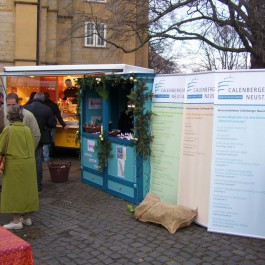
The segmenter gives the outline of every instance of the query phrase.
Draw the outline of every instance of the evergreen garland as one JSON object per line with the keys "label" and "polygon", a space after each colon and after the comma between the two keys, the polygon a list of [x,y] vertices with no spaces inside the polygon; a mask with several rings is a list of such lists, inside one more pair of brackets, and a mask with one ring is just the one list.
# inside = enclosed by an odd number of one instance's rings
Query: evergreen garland
{"label": "evergreen garland", "polygon": [[104,137],[104,131],[103,134],[100,134],[98,139],[94,147],[94,150],[99,152],[98,153],[97,155],[98,161],[98,166],[99,164],[98,170],[101,172],[103,172],[107,166],[108,164],[108,158],[114,157],[113,156],[111,153],[112,148],[111,143],[111,142],[106,140]]}
{"label": "evergreen garland", "polygon": [[130,103],[135,105],[135,108],[133,110],[135,120],[133,132],[134,132],[134,138],[131,139],[134,140],[136,147],[136,154],[143,154],[144,159],[146,159],[150,156],[151,152],[151,143],[153,139],[150,130],[150,123],[153,112],[151,111],[147,111],[144,106],[146,101],[152,97],[152,92],[149,93],[145,81],[141,79],[138,79],[134,89],[133,88],[128,96]]}
{"label": "evergreen garland", "polygon": [[[133,131],[134,135],[131,139],[133,144],[135,144],[137,154],[142,154],[144,159],[146,159],[150,156],[151,150],[151,143],[153,139],[150,130],[150,123],[153,112],[145,110],[145,102],[152,98],[152,92],[149,93],[144,79],[136,79],[135,73],[125,77],[122,75],[92,75],[87,74],[82,78],[77,78],[77,83],[80,88],[78,97],[77,114],[78,116],[80,113],[80,102],[84,92],[88,89],[96,92],[105,99],[107,100],[112,89],[130,88],[131,93],[127,96],[130,103],[136,106],[132,109],[134,116],[134,127]],[[98,150],[99,170],[103,172],[107,164],[111,149],[111,145],[110,141],[105,140],[102,134],[95,145],[95,150]],[[80,131],[77,137],[80,137]]]}

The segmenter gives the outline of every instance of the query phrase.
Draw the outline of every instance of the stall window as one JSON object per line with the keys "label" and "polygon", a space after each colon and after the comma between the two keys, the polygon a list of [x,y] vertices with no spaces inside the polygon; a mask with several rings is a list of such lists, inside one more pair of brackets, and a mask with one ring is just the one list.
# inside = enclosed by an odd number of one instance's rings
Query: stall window
{"label": "stall window", "polygon": [[[103,23],[98,23],[97,25],[93,22],[86,22],[85,25],[85,46],[88,47],[106,47],[106,43],[104,39],[106,38],[106,25]],[[100,37],[101,35],[103,38],[103,39]]]}
{"label": "stall window", "polygon": [[127,87],[128,88],[115,89],[111,90],[109,98],[109,131],[110,131],[109,135],[111,136],[115,136],[116,137],[118,132],[123,135],[131,134],[132,133],[133,125],[133,120],[134,120],[132,111],[130,111],[131,105],[127,97],[130,93],[131,88]]}
{"label": "stall window", "polygon": [[87,106],[82,113],[83,115],[83,128],[84,132],[91,133],[99,133],[101,132],[102,118],[102,98],[96,92],[92,91],[87,91],[86,93],[85,101],[87,105]]}

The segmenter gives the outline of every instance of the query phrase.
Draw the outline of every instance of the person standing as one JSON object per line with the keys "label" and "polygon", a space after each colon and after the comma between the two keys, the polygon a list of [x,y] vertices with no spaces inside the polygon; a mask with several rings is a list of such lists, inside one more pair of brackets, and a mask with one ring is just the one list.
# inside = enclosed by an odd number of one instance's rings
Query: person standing
{"label": "person standing", "polygon": [[[35,149],[37,148],[40,138],[40,132],[38,124],[33,114],[23,108],[22,108],[23,120],[24,124],[28,126],[30,128],[34,138],[35,145]],[[11,106],[18,106],[22,107],[19,105],[19,99],[18,95],[14,93],[9,93],[6,98],[6,102],[7,108]],[[10,123],[5,116],[3,106],[2,107],[1,106],[2,110],[0,108],[0,116],[3,115],[3,116],[2,120],[4,124],[2,124],[0,130],[4,128],[4,125],[9,125]],[[1,191],[1,186],[0,189]]]}
{"label": "person standing", "polygon": [[57,122],[52,112],[49,107],[48,107],[43,104],[44,100],[44,94],[39,92],[37,92],[34,97],[32,102],[31,103],[24,106],[24,108],[31,112],[35,117],[37,121],[40,130],[41,136],[40,141],[36,149],[36,156],[35,154],[36,160],[37,174],[38,186],[38,190],[42,192],[42,172],[43,150],[43,145],[45,144],[49,144],[52,142],[51,135],[51,129],[56,127]]}
{"label": "person standing", "polygon": [[62,99],[67,100],[67,99],[69,100],[73,103],[71,104],[77,104],[78,100],[78,88],[74,86],[73,85],[71,79],[66,79],[65,81],[66,89],[64,91],[64,98]]}
{"label": "person standing", "polygon": [[24,106],[31,103],[34,97],[37,92],[33,91],[35,92],[31,92],[31,93],[28,100],[24,105]]}
{"label": "person standing", "polygon": [[34,138],[30,129],[30,128],[23,123],[23,110],[21,106],[17,105],[12,105],[7,108],[7,118],[11,124],[5,127],[0,137],[0,150],[3,150],[7,137],[9,137],[6,154],[6,158],[5,167],[2,180],[1,204],[0,209],[1,213],[10,213],[14,215],[13,219],[10,223],[3,226],[6,229],[22,229],[23,225],[32,225],[32,221],[30,217],[30,213],[39,209],[39,202],[37,185]]}
{"label": "person standing", "polygon": [[[69,127],[69,125],[65,125],[67,124],[63,121],[60,110],[58,106],[55,102],[50,99],[50,94],[47,92],[45,92],[44,95],[44,105],[45,105],[50,108],[53,114],[64,129],[70,128]],[[52,129],[51,132],[53,141],[51,145],[43,145],[43,151],[44,161],[46,162],[50,161],[50,157],[51,147],[52,146],[54,145],[54,141],[55,129]]]}
{"label": "person standing", "polygon": [[[31,130],[33,135],[35,144],[35,148],[37,148],[38,145],[40,140],[40,130],[37,121],[34,116],[31,112],[22,107],[23,121]],[[9,93],[6,97],[6,102],[7,108],[13,105],[21,106],[19,104],[19,98],[17,94],[15,93]],[[7,125],[10,123],[5,117],[5,125]]]}

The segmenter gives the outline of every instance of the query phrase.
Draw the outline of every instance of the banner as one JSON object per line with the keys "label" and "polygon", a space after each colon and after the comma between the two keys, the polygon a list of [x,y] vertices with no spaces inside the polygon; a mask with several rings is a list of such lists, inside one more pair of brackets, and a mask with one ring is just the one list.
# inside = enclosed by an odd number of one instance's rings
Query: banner
{"label": "banner", "polygon": [[215,86],[213,73],[197,73],[199,74],[187,75],[186,80],[186,91],[183,118],[183,133],[181,146],[180,169],[179,190],[178,203],[193,209],[198,209],[198,215],[195,221],[200,224],[206,226],[208,225],[208,211],[211,173],[211,162],[213,111],[213,105]]}
{"label": "banner", "polygon": [[159,196],[162,201],[175,204],[177,203],[178,191],[179,165],[180,153],[181,135],[182,129],[183,103],[185,87],[185,76],[176,76],[166,75],[168,76],[156,77],[154,81],[153,91],[154,97],[152,106],[152,110],[155,114],[152,119],[151,129],[154,136],[154,139],[152,144],[151,165],[150,190]]}
{"label": "banner", "polygon": [[262,224],[265,217],[264,207],[265,203],[265,144],[264,138],[265,134],[265,93],[264,72],[231,72],[216,73],[216,86],[214,114],[213,151],[210,205],[208,230],[217,232],[265,238],[265,226]]}

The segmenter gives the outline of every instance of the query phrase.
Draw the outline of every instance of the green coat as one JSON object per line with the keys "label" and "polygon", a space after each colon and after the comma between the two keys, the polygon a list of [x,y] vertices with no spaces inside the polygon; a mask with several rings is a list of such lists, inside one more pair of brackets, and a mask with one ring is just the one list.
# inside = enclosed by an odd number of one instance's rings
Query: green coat
{"label": "green coat", "polygon": [[4,146],[5,140],[8,134],[9,128],[11,129],[7,151],[5,167],[4,173],[2,177],[1,208],[0,211],[3,213],[25,213],[37,210],[39,209],[39,202],[37,184],[35,153],[35,147],[34,140],[30,128],[26,126],[23,122],[16,122],[11,125],[5,127],[0,137],[0,151],[2,151]]}

